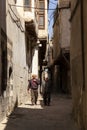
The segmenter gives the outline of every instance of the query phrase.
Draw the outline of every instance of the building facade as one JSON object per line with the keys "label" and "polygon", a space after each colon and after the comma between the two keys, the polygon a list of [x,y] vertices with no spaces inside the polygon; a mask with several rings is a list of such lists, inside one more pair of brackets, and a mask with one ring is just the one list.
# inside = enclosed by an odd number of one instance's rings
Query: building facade
{"label": "building facade", "polygon": [[[17,4],[15,0],[9,1],[1,0],[0,3],[0,16],[1,14],[0,21],[1,21],[0,26],[0,54],[1,52],[0,57],[0,73],[1,77],[0,82],[0,120],[1,120],[12,111],[15,107],[16,106],[24,102],[25,99],[26,101],[27,95],[26,91],[28,76],[28,66],[26,60],[26,53],[25,34],[25,23],[23,19],[18,12],[16,5]],[[12,6],[13,5],[15,6]]]}
{"label": "building facade", "polygon": [[38,18],[38,38],[40,42],[41,46],[39,48],[39,75],[42,82],[42,72],[44,64],[44,61],[46,57],[45,56],[47,55],[45,55],[47,47],[48,39],[48,12],[49,0],[39,0],[38,7],[39,7]]}
{"label": "building facade", "polygon": [[55,91],[67,93],[71,93],[70,82],[70,30],[71,32],[70,27],[70,23],[69,21],[71,12],[70,9],[70,1],[65,0],[61,1],[62,0],[58,1],[58,5],[54,13],[54,17],[53,34],[53,60],[54,58],[53,64],[52,66],[54,70],[53,74],[54,90],[55,88],[54,92]]}
{"label": "building facade", "polygon": [[[26,91],[27,90],[28,80],[31,76],[32,73],[39,75],[38,65],[39,67],[39,65],[43,60],[39,63],[40,54],[38,43],[37,44],[38,39],[44,42],[44,40],[47,41],[47,32],[44,33],[45,30],[46,32],[47,26],[47,18],[46,20],[47,15],[47,11],[46,10],[44,19],[45,23],[45,29],[44,27],[42,36],[44,34],[43,38],[39,36],[42,32],[39,32],[38,24],[39,14],[40,8],[39,10],[40,2],[42,2],[43,2],[45,6],[44,8],[43,8],[42,3],[41,4],[41,5],[43,9],[49,7],[47,5],[48,1],[46,2],[42,0],[28,0],[30,1],[24,0],[1,0],[0,3],[0,52],[0,101],[0,121],[7,115],[12,112],[15,107],[21,104],[27,100],[29,100],[29,98]],[[42,27],[42,16],[41,19],[40,26]],[[43,58],[45,54],[45,52],[44,52],[42,56]],[[42,46],[42,51],[43,49],[43,44]]]}
{"label": "building facade", "polygon": [[71,72],[72,88],[73,106],[73,108],[74,118],[77,123],[79,128],[82,130],[86,130],[87,128],[87,96],[87,79],[86,81],[87,73],[87,50],[86,52],[87,46],[87,36],[86,38],[87,29],[86,25],[87,21],[87,7],[86,9],[87,1],[85,0],[81,1],[77,0],[72,0],[71,3],[71,27],[72,25],[71,32],[71,50],[70,48],[71,54]]}

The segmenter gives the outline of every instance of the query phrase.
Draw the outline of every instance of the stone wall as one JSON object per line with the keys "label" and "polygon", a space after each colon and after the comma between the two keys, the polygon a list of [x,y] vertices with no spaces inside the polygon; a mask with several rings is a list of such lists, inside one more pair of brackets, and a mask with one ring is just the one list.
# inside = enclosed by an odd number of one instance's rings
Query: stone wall
{"label": "stone wall", "polygon": [[[70,50],[70,46],[71,30],[71,25],[69,20],[70,18],[71,13],[70,8],[69,1],[67,0],[63,1],[59,1],[59,3],[58,7],[55,12],[54,19],[54,24],[53,28],[54,32],[53,30],[54,35],[53,40],[53,51],[54,55],[53,56],[55,57],[53,57],[55,61],[54,62],[55,65],[54,70],[54,87],[58,88],[57,89],[57,91],[60,91],[66,93],[71,93],[70,76],[70,71],[68,67],[67,66],[70,66],[69,59],[65,57],[65,56],[68,51],[68,55],[69,57]],[[67,65],[66,61],[68,61],[68,65]]]}
{"label": "stone wall", "polygon": [[[84,72],[85,70],[85,91],[86,99],[85,100],[86,106],[84,110],[84,118],[86,118],[84,121],[86,130],[87,128],[87,7],[86,9],[87,1],[85,0],[83,2],[83,15],[84,27],[83,25],[84,29],[84,56],[85,66],[84,66],[85,68]],[[85,114],[85,112],[86,112],[86,113]]]}
{"label": "stone wall", "polygon": [[[0,68],[0,121],[7,115],[12,112],[14,108],[27,100],[28,100],[27,90],[28,80],[28,66],[26,60],[26,52],[25,35],[25,31],[24,33],[25,27],[24,20],[20,17],[15,7],[12,7],[12,11],[8,3],[4,3],[6,2],[2,0],[0,2],[0,23],[0,65],[1,63]],[[15,22],[19,19],[16,18],[20,18],[20,19],[19,23]],[[1,6],[2,4],[3,6],[3,7]],[[17,12],[16,13],[16,14],[13,13]],[[10,1],[13,2],[15,1]],[[3,66],[4,64],[4,68]],[[8,8],[5,8],[6,7]]]}
{"label": "stone wall", "polygon": [[72,12],[71,23],[72,28],[71,35],[71,70],[72,88],[73,106],[74,118],[77,123],[79,128],[82,130],[86,130],[87,128],[86,123],[87,125],[87,102],[86,104],[87,96],[87,89],[86,84],[87,80],[86,79],[87,71],[86,67],[87,61],[86,53],[87,47],[87,39],[86,35],[87,31],[86,29],[87,19],[86,20],[87,14],[87,10],[85,4],[86,6],[87,2],[86,0],[82,1],[74,0],[72,1],[71,2],[71,8]]}

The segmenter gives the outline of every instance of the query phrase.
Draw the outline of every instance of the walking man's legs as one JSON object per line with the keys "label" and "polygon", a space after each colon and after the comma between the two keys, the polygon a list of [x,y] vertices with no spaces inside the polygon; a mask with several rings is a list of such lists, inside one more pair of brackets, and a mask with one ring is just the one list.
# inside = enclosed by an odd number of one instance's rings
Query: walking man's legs
{"label": "walking man's legs", "polygon": [[45,92],[44,91],[43,98],[44,105],[47,105],[47,93]]}
{"label": "walking man's legs", "polygon": [[34,103],[37,104],[38,94],[38,90],[34,90],[34,95],[35,99]]}
{"label": "walking man's legs", "polygon": [[50,105],[51,99],[51,93],[49,91],[47,94],[47,105]]}
{"label": "walking man's legs", "polygon": [[31,88],[31,101],[32,105],[34,105],[35,99],[34,92]]}

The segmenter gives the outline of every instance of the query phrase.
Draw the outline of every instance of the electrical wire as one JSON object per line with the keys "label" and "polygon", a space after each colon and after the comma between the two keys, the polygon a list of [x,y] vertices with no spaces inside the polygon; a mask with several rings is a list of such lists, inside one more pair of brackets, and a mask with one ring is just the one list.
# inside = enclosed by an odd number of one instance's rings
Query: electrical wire
{"label": "electrical wire", "polygon": [[49,13],[51,14],[48,13],[49,20],[49,24],[50,26],[52,19],[53,21],[54,16],[54,12],[56,9],[57,4],[58,4],[58,0],[57,1],[57,3],[54,3],[51,1],[49,3],[49,8],[51,5],[51,3],[55,5],[54,8],[54,10],[51,10],[53,11]]}
{"label": "electrical wire", "polygon": [[54,4],[55,5],[57,4],[50,1],[50,3]]}
{"label": "electrical wire", "polygon": [[51,22],[54,18],[54,11],[50,14],[49,19],[49,24],[50,26]]}
{"label": "electrical wire", "polygon": [[[15,13],[11,7],[10,4],[8,4],[10,8],[10,11],[8,11],[9,12],[10,16],[14,23],[15,22],[19,29],[20,28],[21,32],[25,32],[24,29],[21,23],[20,18]],[[14,19],[11,13],[12,12],[16,19]],[[10,12],[10,11],[12,11]]]}
{"label": "electrical wire", "polygon": [[52,8],[50,8],[46,9],[48,8],[41,8],[33,7],[25,5],[24,6],[12,4],[9,4],[9,6],[12,6],[24,8],[29,8],[42,10],[56,10]]}
{"label": "electrical wire", "polygon": [[[49,24],[50,26],[51,20],[54,18],[52,18],[54,13],[53,12],[55,11],[55,7],[54,9],[52,8],[47,8],[49,9],[44,8],[40,8],[28,6],[27,5],[25,6],[24,4],[24,6],[12,4],[8,4],[10,7],[11,8],[12,6],[24,8],[30,8],[43,10],[49,10],[47,11],[52,10],[53,10],[53,11],[50,17]],[[21,25],[21,29],[23,32],[23,27]],[[50,3],[55,4],[56,6],[56,4],[50,1]],[[12,11],[14,13],[15,17],[17,15]],[[11,10],[12,10],[13,9],[11,9]],[[18,19],[18,18],[17,17],[17,19]]]}

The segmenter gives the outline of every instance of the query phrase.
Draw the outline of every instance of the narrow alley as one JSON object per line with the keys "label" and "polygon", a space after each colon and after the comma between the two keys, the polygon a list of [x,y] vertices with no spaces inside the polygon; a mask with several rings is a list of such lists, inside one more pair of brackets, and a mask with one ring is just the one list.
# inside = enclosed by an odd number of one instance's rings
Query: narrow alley
{"label": "narrow alley", "polygon": [[29,101],[24,104],[23,104],[17,108],[15,110],[7,119],[3,120],[0,124],[0,130],[50,130],[77,130],[76,126],[75,125],[71,115],[72,115],[72,102],[71,97],[67,97],[66,95],[52,95],[52,97],[51,106],[43,106],[42,99],[42,98],[40,95],[39,97],[37,105],[34,105],[32,106],[30,101]]}
{"label": "narrow alley", "polygon": [[[0,0],[0,130],[79,130],[87,130],[87,0]],[[40,94],[43,94],[43,98],[42,98]],[[50,98],[52,92],[52,98],[51,98]],[[32,105],[36,103],[38,105]],[[43,106],[45,105],[50,105],[50,106]],[[39,97],[37,96],[40,92]],[[36,101],[38,97],[38,102]],[[50,100],[51,99],[51,105],[50,104]]]}

